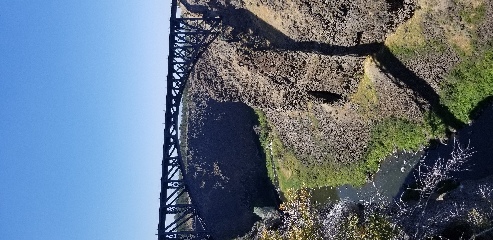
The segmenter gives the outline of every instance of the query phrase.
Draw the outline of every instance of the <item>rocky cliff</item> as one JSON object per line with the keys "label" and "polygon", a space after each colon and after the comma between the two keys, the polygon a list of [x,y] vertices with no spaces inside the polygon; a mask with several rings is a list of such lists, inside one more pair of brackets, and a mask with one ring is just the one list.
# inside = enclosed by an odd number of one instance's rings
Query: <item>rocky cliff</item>
{"label": "rocky cliff", "polygon": [[[395,27],[412,15],[414,6],[408,2],[392,3],[383,1],[231,1],[187,1],[191,6],[187,9],[207,9],[206,14],[223,16],[224,34],[210,46],[197,63],[194,76],[190,80],[192,89],[200,88],[213,98],[222,101],[240,101],[265,111],[282,139],[288,146],[292,147],[298,156],[310,156],[320,161],[333,160],[344,162],[359,160],[362,156],[370,134],[369,119],[360,113],[357,105],[350,99],[356,93],[363,74],[365,58],[378,50],[378,46]],[[391,94],[385,94],[380,103],[400,114],[412,116],[420,114],[416,106],[405,107],[411,100],[413,94],[408,94],[398,86],[389,81],[375,83],[379,89],[384,89]]]}
{"label": "rocky cliff", "polygon": [[[327,172],[302,170],[300,166],[312,166],[314,170],[329,166],[347,166],[361,164],[371,158],[377,161],[398,148],[412,150],[463,125],[465,121],[451,106],[444,89],[451,79],[450,74],[465,62],[476,64],[474,59],[485,59],[485,49],[492,48],[493,30],[493,2],[480,0],[345,0],[339,1],[309,0],[182,0],[182,15],[187,16],[222,16],[221,34],[206,50],[196,64],[188,85],[188,109],[187,160],[190,173],[194,173],[198,195],[203,201],[206,220],[216,219],[212,225],[213,231],[226,238],[245,231],[253,222],[252,210],[258,194],[250,194],[265,176],[265,169],[259,170],[264,154],[255,141],[253,112],[245,105],[264,111],[274,134],[296,159],[296,163],[282,157],[275,159],[281,177],[293,181],[315,181],[308,186],[322,185]],[[357,174],[350,170],[346,178],[366,178],[367,167]],[[301,179],[300,175],[304,171],[308,179]],[[234,224],[234,229],[226,231],[230,224]],[[352,183],[346,179],[338,183]],[[472,109],[478,103],[471,102]]]}
{"label": "rocky cliff", "polygon": [[[222,16],[223,20],[223,31],[220,38],[212,44],[197,63],[194,74],[190,80],[192,92],[198,89],[218,101],[239,101],[263,110],[284,143],[291,148],[302,161],[334,161],[342,163],[350,163],[362,159],[369,144],[372,126],[383,119],[392,117],[406,119],[418,123],[422,122],[424,114],[440,101],[438,95],[440,81],[460,60],[457,48],[471,48],[472,35],[479,33],[479,41],[487,41],[491,36],[491,19],[472,26],[459,17],[463,5],[482,4],[482,1],[463,0],[459,1],[445,0],[415,2],[406,0],[350,1],[301,0],[275,1],[262,0],[214,1],[188,0],[183,2],[184,15]],[[398,52],[403,48],[412,52],[412,58]],[[436,107],[438,114],[447,115],[447,109]],[[447,126],[460,126],[452,117]]]}

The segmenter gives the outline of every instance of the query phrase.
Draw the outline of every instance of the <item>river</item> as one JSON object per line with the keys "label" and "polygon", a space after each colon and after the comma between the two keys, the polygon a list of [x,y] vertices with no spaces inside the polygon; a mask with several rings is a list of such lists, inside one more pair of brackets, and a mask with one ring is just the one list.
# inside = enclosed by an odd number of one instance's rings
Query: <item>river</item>
{"label": "river", "polygon": [[456,133],[449,140],[446,144],[440,144],[434,148],[414,153],[398,152],[384,160],[381,165],[380,169],[374,176],[373,181],[366,184],[360,188],[355,188],[348,185],[344,185],[336,188],[332,187],[325,187],[316,189],[312,189],[312,202],[316,204],[322,204],[339,200],[340,199],[348,199],[354,201],[373,201],[378,194],[380,199],[389,200],[401,195],[403,188],[403,184],[413,182],[413,171],[421,159],[427,166],[432,164],[439,158],[449,158],[454,146],[453,139],[456,138],[460,144],[464,147],[468,146],[473,149],[474,153],[470,159],[465,165],[463,171],[451,173],[451,176],[459,181],[468,180],[474,180],[484,178],[493,174],[493,105],[488,105],[476,120]]}

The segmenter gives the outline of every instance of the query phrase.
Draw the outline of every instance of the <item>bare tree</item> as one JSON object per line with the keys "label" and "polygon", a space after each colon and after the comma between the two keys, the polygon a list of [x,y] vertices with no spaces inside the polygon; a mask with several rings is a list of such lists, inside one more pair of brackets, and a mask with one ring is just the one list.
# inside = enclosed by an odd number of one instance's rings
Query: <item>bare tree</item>
{"label": "bare tree", "polygon": [[428,206],[431,200],[438,197],[439,185],[445,181],[451,179],[451,173],[468,170],[464,166],[475,152],[470,145],[462,146],[458,140],[454,137],[453,142],[453,149],[448,158],[439,158],[431,165],[427,165],[424,160],[421,160],[414,175],[416,182],[416,187],[407,189],[419,193],[419,198],[417,202],[407,202],[403,201],[402,196],[398,200],[394,202],[398,210],[395,217],[400,222],[413,222],[414,230],[412,235],[414,239],[420,239],[436,232],[431,226],[436,226],[444,223],[463,215],[465,207],[463,203],[453,203],[453,208],[441,211],[433,208],[433,214],[428,214]]}

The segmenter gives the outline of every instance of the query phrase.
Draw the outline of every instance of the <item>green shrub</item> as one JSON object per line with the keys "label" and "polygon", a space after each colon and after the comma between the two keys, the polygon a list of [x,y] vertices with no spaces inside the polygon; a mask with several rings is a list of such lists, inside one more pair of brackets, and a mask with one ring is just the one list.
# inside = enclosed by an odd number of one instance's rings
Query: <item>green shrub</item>
{"label": "green shrub", "polygon": [[390,118],[376,124],[372,130],[371,138],[366,157],[367,168],[369,172],[373,173],[377,171],[379,166],[379,162],[396,150],[402,150],[415,151],[427,143],[429,134],[428,134],[427,129],[423,124],[415,123],[404,119]]}
{"label": "green shrub", "polygon": [[481,4],[481,5],[477,7],[469,6],[464,6],[464,9],[460,11],[460,15],[461,19],[467,23],[475,25],[479,24],[484,18],[486,13],[486,8],[484,4]]}
{"label": "green shrub", "polygon": [[493,49],[486,51],[479,59],[471,58],[466,60],[453,70],[446,79],[446,82],[441,87],[441,93],[440,91],[441,100],[458,119],[464,122],[469,122],[472,110],[482,101],[488,97],[493,95]]}
{"label": "green shrub", "polygon": [[296,191],[290,190],[286,192],[287,197],[287,201],[280,205],[280,210],[288,214],[284,215],[282,227],[275,230],[263,229],[260,233],[259,239],[264,240],[290,240],[309,239],[311,240],[324,239],[323,233],[320,231],[321,225],[318,218],[319,214],[317,210],[310,204],[311,195],[310,191],[303,189]]}
{"label": "green shrub", "polygon": [[263,151],[265,157],[266,165],[268,176],[270,178],[271,182],[275,183],[276,180],[275,177],[273,161],[270,148],[271,137],[270,136],[272,131],[268,121],[265,114],[262,110],[258,109],[254,109],[255,113],[257,116],[258,121],[260,130],[259,137],[259,141]]}
{"label": "green shrub", "polygon": [[386,240],[395,238],[398,234],[398,230],[383,216],[374,213],[371,215],[361,223],[359,223],[359,218],[353,214],[349,215],[347,219],[342,223],[341,229],[335,239],[340,240]]}

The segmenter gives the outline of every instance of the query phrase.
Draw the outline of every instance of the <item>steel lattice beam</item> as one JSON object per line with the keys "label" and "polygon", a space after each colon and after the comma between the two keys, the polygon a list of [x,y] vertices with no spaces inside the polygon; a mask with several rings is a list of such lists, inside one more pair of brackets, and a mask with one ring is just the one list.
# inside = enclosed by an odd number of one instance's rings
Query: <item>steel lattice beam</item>
{"label": "steel lattice beam", "polygon": [[204,223],[194,203],[199,200],[193,197],[188,188],[187,180],[181,154],[178,133],[178,117],[182,94],[189,76],[199,56],[212,41],[217,37],[220,27],[220,18],[177,18],[177,0],[172,0],[170,26],[168,67],[165,120],[162,171],[160,200],[158,234],[158,240],[171,239],[210,239],[210,235],[207,231]]}

